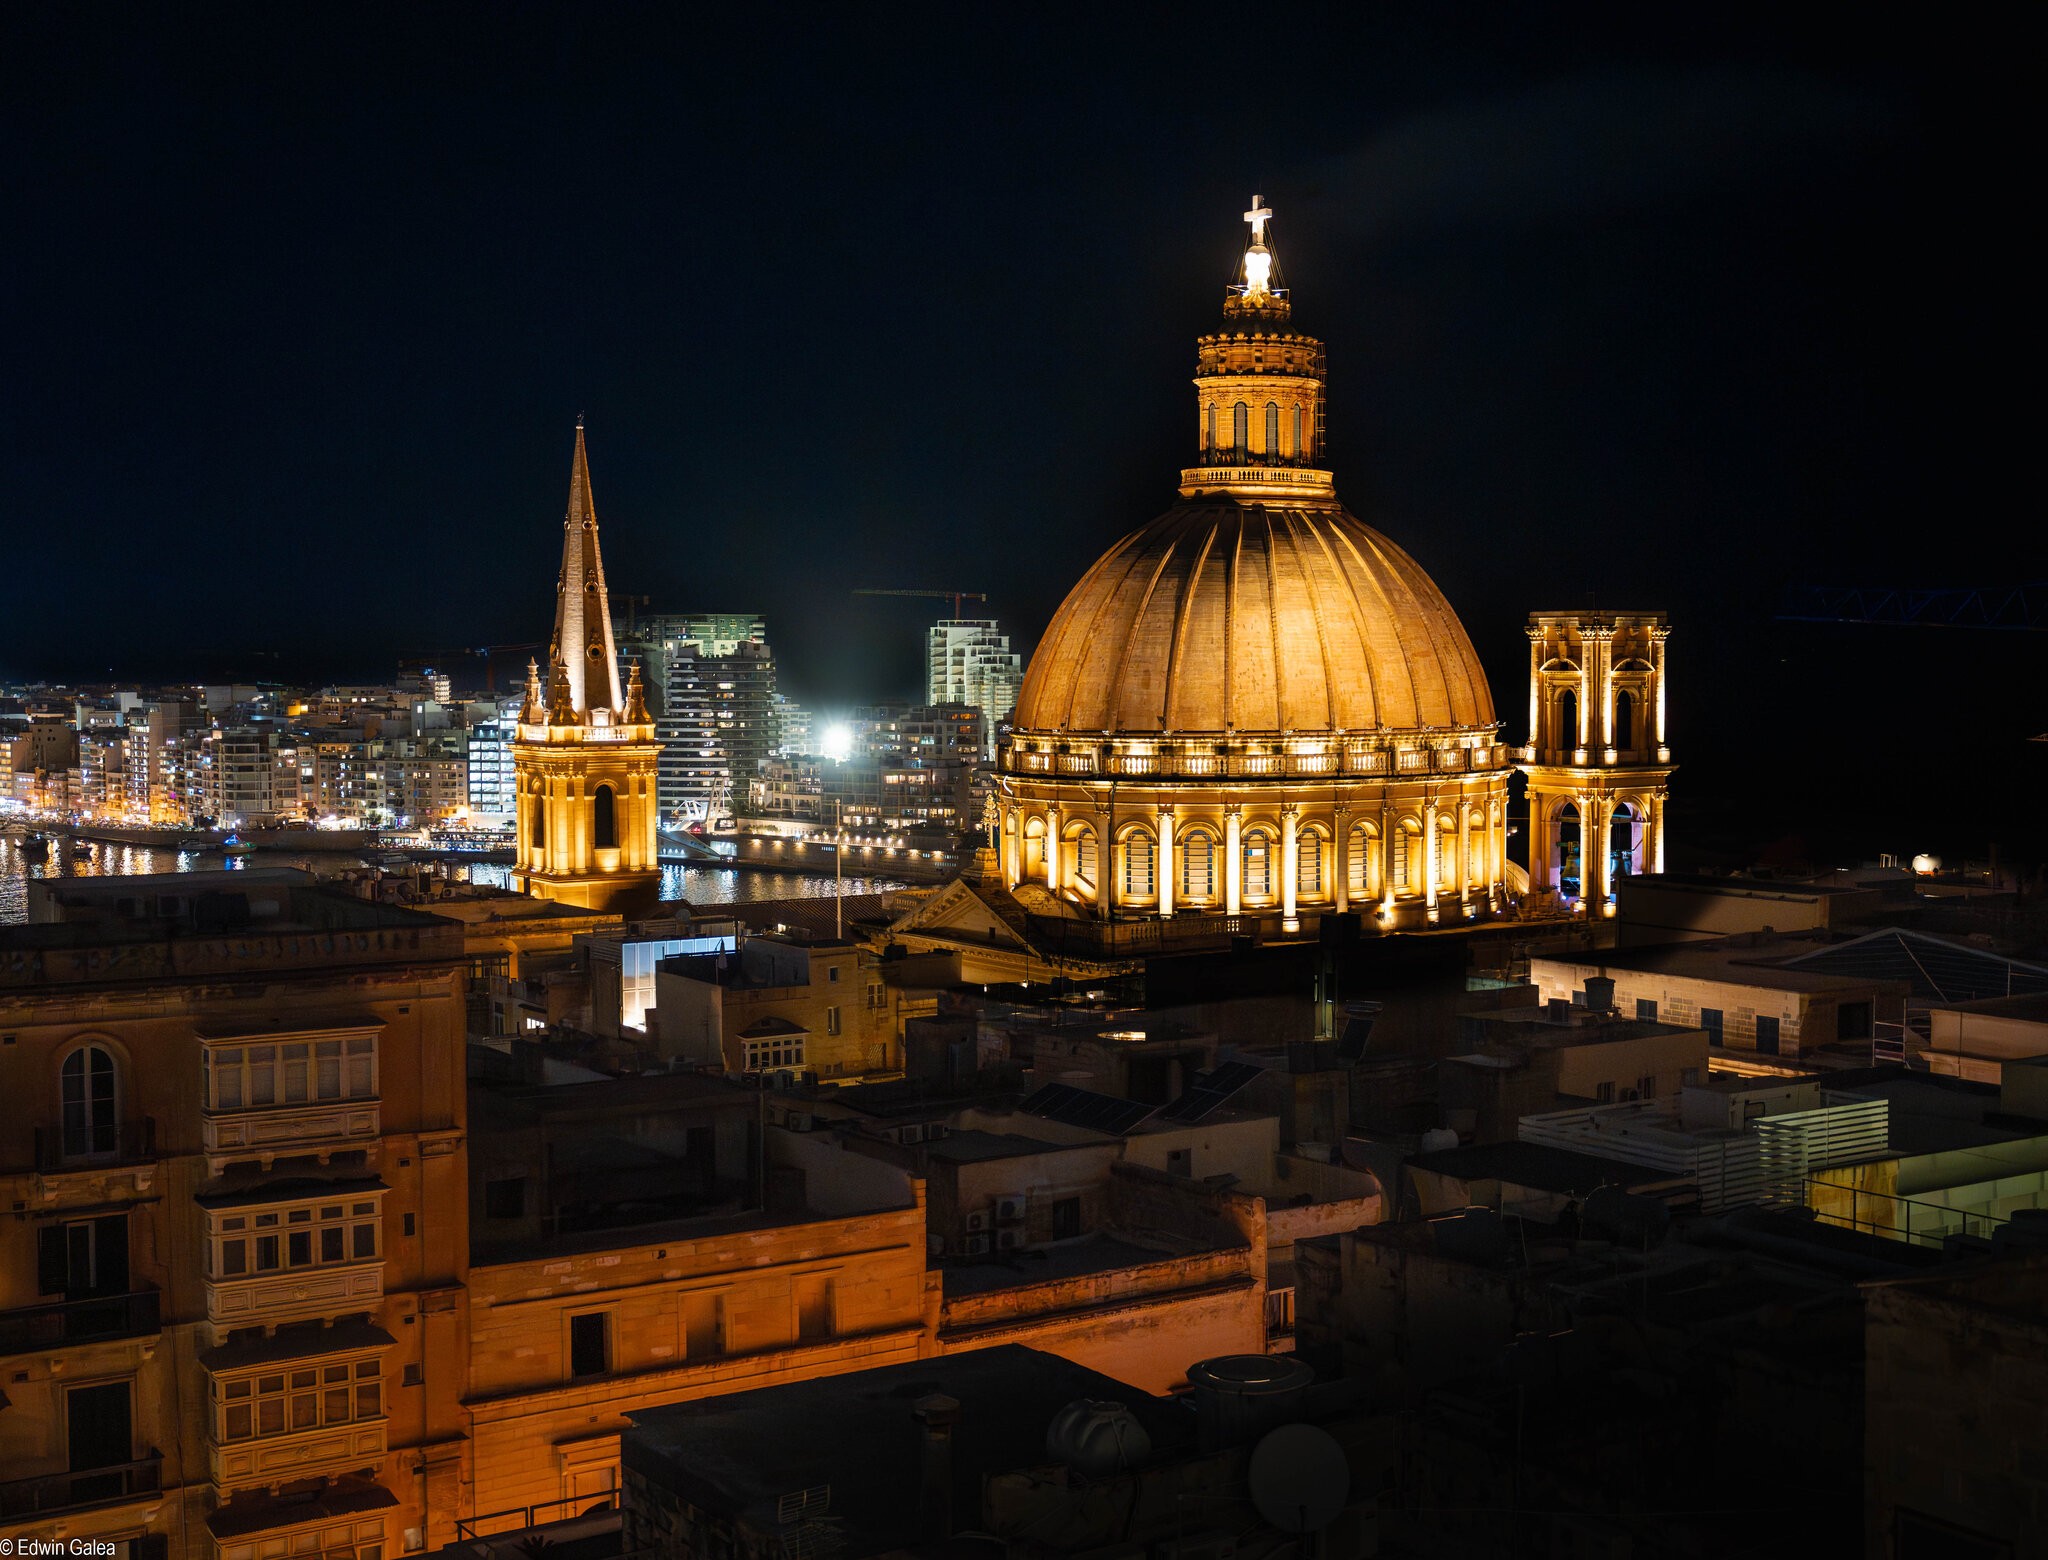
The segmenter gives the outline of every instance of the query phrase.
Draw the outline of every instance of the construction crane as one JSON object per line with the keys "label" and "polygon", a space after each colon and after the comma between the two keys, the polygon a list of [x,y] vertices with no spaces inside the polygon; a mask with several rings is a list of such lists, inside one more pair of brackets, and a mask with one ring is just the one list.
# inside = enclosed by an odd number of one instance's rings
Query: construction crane
{"label": "construction crane", "polygon": [[2048,582],[1972,589],[1797,587],[1787,592],[1778,621],[1834,623],[1891,626],[1962,627],[2040,632],[2048,630]]}
{"label": "construction crane", "polygon": [[961,605],[966,599],[985,603],[989,597],[983,592],[939,589],[913,589],[857,588],[851,593],[856,595],[886,597],[950,599],[953,604],[953,618],[957,620],[962,616]]}

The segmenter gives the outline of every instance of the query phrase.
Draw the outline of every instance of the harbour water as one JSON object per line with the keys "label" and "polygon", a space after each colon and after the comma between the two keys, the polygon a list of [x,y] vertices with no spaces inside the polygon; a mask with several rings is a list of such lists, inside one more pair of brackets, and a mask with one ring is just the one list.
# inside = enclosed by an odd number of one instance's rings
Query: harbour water
{"label": "harbour water", "polygon": [[[364,864],[357,853],[269,852],[230,860],[217,851],[185,851],[54,837],[46,860],[31,862],[23,852],[21,836],[0,834],[0,925],[27,920],[27,884],[33,878],[168,873],[273,866],[300,867],[325,878]],[[694,905],[715,905],[801,897],[830,897],[835,891],[831,875],[671,864],[663,869],[662,898],[684,898]],[[449,868],[461,880],[503,886],[511,869],[503,864],[455,862]],[[843,884],[846,895],[880,892],[901,885],[894,879],[849,875]]]}

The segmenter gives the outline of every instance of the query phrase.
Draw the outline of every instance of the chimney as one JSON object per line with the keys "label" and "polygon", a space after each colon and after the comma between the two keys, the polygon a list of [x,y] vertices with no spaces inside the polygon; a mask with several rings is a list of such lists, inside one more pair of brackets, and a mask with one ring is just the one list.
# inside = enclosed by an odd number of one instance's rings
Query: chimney
{"label": "chimney", "polygon": [[929,1541],[944,1541],[956,1531],[953,1515],[953,1430],[961,1415],[961,1403],[949,1396],[936,1392],[915,1401],[912,1414],[922,1425],[920,1507],[924,1537]]}

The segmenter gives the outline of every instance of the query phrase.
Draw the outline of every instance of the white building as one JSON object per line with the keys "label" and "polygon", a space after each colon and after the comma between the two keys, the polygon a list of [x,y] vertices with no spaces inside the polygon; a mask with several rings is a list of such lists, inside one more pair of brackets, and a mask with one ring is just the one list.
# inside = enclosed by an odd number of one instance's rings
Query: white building
{"label": "white building", "polygon": [[1011,651],[1009,639],[994,620],[955,620],[934,623],[928,634],[928,704],[965,704],[980,710],[984,719],[984,757],[993,756],[996,729],[1013,713],[1023,673],[1021,656]]}

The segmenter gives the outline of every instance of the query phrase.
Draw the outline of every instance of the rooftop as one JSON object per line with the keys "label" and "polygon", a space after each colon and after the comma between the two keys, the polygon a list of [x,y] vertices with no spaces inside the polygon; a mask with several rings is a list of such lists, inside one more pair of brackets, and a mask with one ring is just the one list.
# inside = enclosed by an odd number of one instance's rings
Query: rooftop
{"label": "rooftop", "polygon": [[230,974],[246,970],[461,958],[460,928],[432,914],[358,899],[347,892],[317,885],[308,874],[281,869],[266,871],[119,876],[65,880],[40,911],[49,918],[1,930],[0,986],[100,984]]}
{"label": "rooftop", "polygon": [[789,1494],[829,1488],[829,1518],[850,1557],[901,1549],[920,1542],[921,1425],[912,1412],[918,1400],[941,1393],[961,1405],[952,1435],[953,1511],[963,1516],[981,1510],[983,1474],[1044,1465],[1046,1428],[1060,1409],[1077,1400],[1112,1400],[1128,1407],[1148,1434],[1155,1455],[1177,1452],[1194,1442],[1194,1417],[1187,1409],[1055,1356],[1018,1345],[1002,1345],[933,1359],[713,1397],[634,1412],[623,1441],[625,1465],[689,1505],[772,1534],[780,1531],[777,1506]]}
{"label": "rooftop", "polygon": [[1461,1147],[1416,1155],[1408,1162],[1413,1169],[1463,1180],[1495,1180],[1533,1189],[1581,1196],[1600,1187],[1617,1185],[1626,1189],[1669,1182],[1670,1171],[1545,1145],[1514,1141]]}
{"label": "rooftop", "polygon": [[1238,1249],[1227,1245],[1193,1248],[1144,1245],[1108,1233],[1093,1233],[1073,1239],[981,1260],[949,1263],[943,1270],[943,1292],[947,1299],[1031,1286],[1171,1261],[1204,1252]]}

